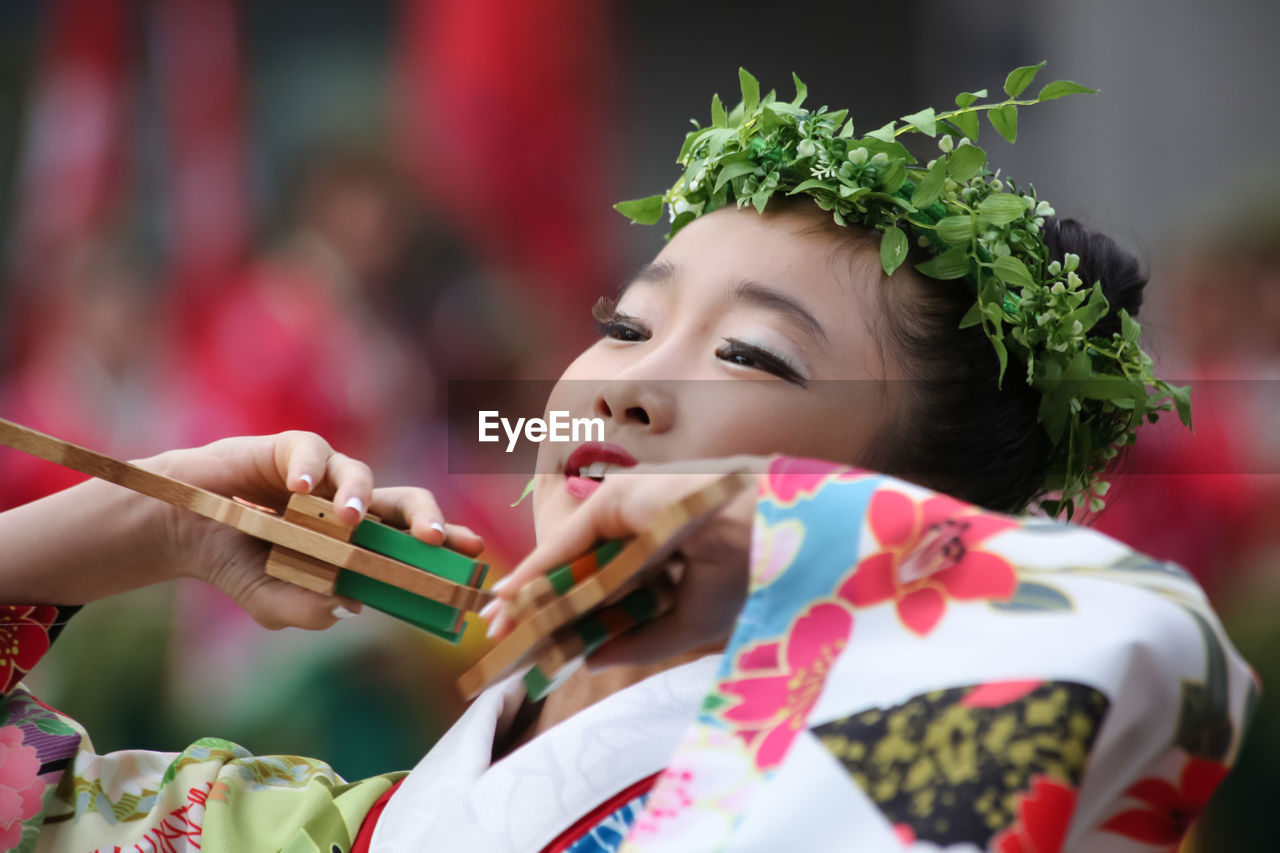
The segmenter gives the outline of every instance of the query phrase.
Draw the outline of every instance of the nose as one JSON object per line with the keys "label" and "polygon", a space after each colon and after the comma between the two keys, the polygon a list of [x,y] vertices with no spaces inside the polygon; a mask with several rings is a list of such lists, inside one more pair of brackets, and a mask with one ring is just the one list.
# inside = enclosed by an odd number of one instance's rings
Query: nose
{"label": "nose", "polygon": [[610,421],[619,426],[626,424],[638,427],[647,432],[660,433],[670,430],[675,420],[676,396],[670,380],[615,379],[607,382],[597,391],[593,407],[595,415]]}

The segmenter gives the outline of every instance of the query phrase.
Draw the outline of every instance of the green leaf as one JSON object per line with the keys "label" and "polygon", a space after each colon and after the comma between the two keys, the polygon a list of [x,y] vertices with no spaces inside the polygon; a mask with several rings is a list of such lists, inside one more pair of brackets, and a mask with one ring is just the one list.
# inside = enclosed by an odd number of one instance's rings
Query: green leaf
{"label": "green leaf", "polygon": [[1011,104],[993,108],[988,113],[988,118],[993,127],[1011,144],[1016,142],[1017,132],[1017,107]]}
{"label": "green leaf", "polygon": [[795,106],[800,107],[807,98],[807,87],[793,71],[792,73],[793,82],[795,87],[796,95],[791,103]]}
{"label": "green leaf", "polygon": [[1190,395],[1191,390],[1190,386],[1168,386],[1168,393],[1173,400],[1179,417],[1182,423],[1188,427],[1192,427],[1192,413]]}
{"label": "green leaf", "polygon": [[1047,63],[1043,61],[1036,65],[1016,68],[1009,73],[1004,84],[1004,90],[1011,98],[1015,98],[1023,92],[1030,84],[1038,72]]}
{"label": "green leaf", "polygon": [[938,222],[936,227],[939,238],[949,244],[967,244],[976,233],[977,227],[976,217],[966,214],[946,216]]}
{"label": "green leaf", "polygon": [[731,163],[721,168],[715,184],[713,192],[717,192],[733,179],[741,176],[753,173],[757,168],[755,162],[750,160]]}
{"label": "green leaf", "polygon": [[978,204],[981,223],[999,226],[1008,224],[1022,217],[1027,209],[1027,203],[1021,196],[1008,193],[999,193],[989,196]]}
{"label": "green leaf", "polygon": [[692,211],[686,211],[674,217],[668,235],[668,239],[673,236],[686,225],[694,220],[698,215]]}
{"label": "green leaf", "polygon": [[903,116],[903,120],[909,122],[922,132],[931,137],[937,136],[935,111],[931,106],[914,114]]}
{"label": "green leaf", "polygon": [[896,121],[891,121],[880,128],[867,134],[868,137],[886,142],[891,142],[895,141],[895,137],[894,130],[896,125]]}
{"label": "green leaf", "polygon": [[635,223],[647,225],[654,225],[661,219],[663,208],[663,195],[655,195],[650,197],[620,202],[614,205],[614,209],[631,219]]}
{"label": "green leaf", "polygon": [[812,190],[824,190],[835,193],[835,187],[831,182],[818,179],[807,179],[788,192],[788,195],[794,195]]}
{"label": "green leaf", "polygon": [[765,209],[768,200],[774,192],[773,188],[765,186],[762,187],[752,196],[751,201],[758,213],[763,213]]}
{"label": "green leaf", "polygon": [[711,106],[712,127],[727,127],[728,122],[727,115],[718,94],[713,94]]}
{"label": "green leaf", "polygon": [[1129,313],[1124,308],[1118,311],[1122,325],[1122,339],[1127,343],[1136,344],[1140,334],[1141,328],[1139,323],[1131,317]]}
{"label": "green leaf", "polygon": [[988,96],[988,92],[985,88],[972,92],[962,92],[956,96],[955,100],[956,106],[962,109],[969,107],[980,98],[984,98]]}
{"label": "green leaf", "polygon": [[979,124],[978,115],[975,111],[958,114],[953,116],[949,119],[961,133],[972,141],[977,141],[979,133]]}
{"label": "green leaf", "polygon": [[852,119],[848,119],[845,123],[838,134],[838,138],[848,139],[854,137],[854,123]]}
{"label": "green leaf", "polygon": [[962,278],[970,272],[970,262],[966,247],[954,247],[933,258],[916,266],[917,270],[924,275],[938,280],[949,280]]}
{"label": "green leaf", "polygon": [[702,142],[704,130],[695,130],[688,133],[675,162],[682,163],[686,162],[686,158],[691,155],[694,148]]}
{"label": "green leaf", "polygon": [[1029,287],[1034,285],[1034,280],[1024,263],[1019,259],[1012,256],[1005,256],[996,259],[993,263],[992,268],[997,278],[1007,284],[1019,287]]}
{"label": "green leaf", "polygon": [[945,184],[947,161],[943,158],[939,158],[916,187],[912,195],[911,204],[917,208],[924,208],[934,203],[940,196]]}
{"label": "green leaf", "polygon": [[898,226],[891,225],[885,228],[881,241],[880,252],[882,266],[887,275],[892,275],[905,259],[908,252],[908,240],[906,235]]}
{"label": "green leaf", "polygon": [[982,320],[982,307],[981,303],[975,301],[962,318],[959,325],[961,329],[968,328],[979,324]]}
{"label": "green leaf", "polygon": [[964,145],[952,150],[948,158],[948,176],[960,183],[968,182],[986,163],[986,152],[973,145]]}
{"label": "green leaf", "polygon": [[1074,82],[1064,80],[1052,82],[1043,87],[1037,99],[1041,102],[1051,100],[1078,93],[1095,93],[1099,91]]}
{"label": "green leaf", "polygon": [[999,370],[997,387],[1001,387],[1004,375],[1006,371],[1008,359],[1007,349],[1001,337],[991,337],[990,342],[997,355],[999,364]]}
{"label": "green leaf", "polygon": [[880,178],[882,190],[887,193],[896,193],[902,186],[906,179],[906,160],[901,158],[891,160],[882,172]]}
{"label": "green leaf", "polygon": [[991,606],[996,609],[1007,611],[1038,612],[1070,611],[1074,608],[1069,598],[1058,590],[1045,584],[1025,581],[1020,581],[1009,600],[1002,602],[992,602]]}
{"label": "green leaf", "polygon": [[740,67],[739,74],[742,96],[744,115],[749,115],[755,111],[759,103],[760,94],[758,80],[744,68]]}

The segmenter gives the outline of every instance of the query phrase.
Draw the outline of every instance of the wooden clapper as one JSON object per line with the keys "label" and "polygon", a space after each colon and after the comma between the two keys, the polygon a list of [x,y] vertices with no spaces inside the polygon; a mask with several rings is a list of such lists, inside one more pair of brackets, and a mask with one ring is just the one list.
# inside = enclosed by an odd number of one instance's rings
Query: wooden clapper
{"label": "wooden clapper", "polygon": [[[465,629],[464,613],[478,611],[494,597],[482,588],[488,565],[442,546],[433,546],[369,517],[354,527],[340,522],[333,502],[306,494],[292,494],[283,516],[144,469],[0,418],[0,444],[186,509],[272,544],[266,566],[267,574],[323,594],[344,594],[456,644]],[[732,472],[662,510],[645,531],[627,542],[612,541],[524,587],[514,601],[515,629],[458,680],[459,691],[469,699],[496,681],[525,668],[524,683],[533,698],[541,698],[565,678],[591,652],[610,639],[669,610],[674,604],[673,586],[665,569],[684,538],[750,482],[748,475]]]}

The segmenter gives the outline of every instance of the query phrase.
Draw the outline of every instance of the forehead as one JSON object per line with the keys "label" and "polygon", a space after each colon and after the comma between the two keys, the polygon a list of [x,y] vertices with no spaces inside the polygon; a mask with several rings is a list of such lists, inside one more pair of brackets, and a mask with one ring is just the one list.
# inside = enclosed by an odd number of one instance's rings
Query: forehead
{"label": "forehead", "polygon": [[737,209],[730,207],[703,216],[683,228],[655,257],[656,274],[665,275],[669,267],[677,267],[691,285],[712,278],[756,280],[792,296],[846,302],[878,277],[878,270],[867,262],[870,256],[863,241],[835,227],[816,206],[811,213],[795,209],[759,214],[752,208]]}

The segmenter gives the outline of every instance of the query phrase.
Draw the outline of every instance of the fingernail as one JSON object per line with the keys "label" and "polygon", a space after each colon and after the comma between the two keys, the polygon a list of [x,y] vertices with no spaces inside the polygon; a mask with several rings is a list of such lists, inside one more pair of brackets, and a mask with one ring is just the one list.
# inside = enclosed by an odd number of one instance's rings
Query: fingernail
{"label": "fingernail", "polygon": [[479,612],[479,616],[487,621],[489,620],[496,611],[500,603],[499,599],[494,599],[484,606]]}
{"label": "fingernail", "polygon": [[306,490],[309,494],[314,487],[314,481],[311,475],[307,474],[301,474],[300,479],[306,484]]}
{"label": "fingernail", "polygon": [[430,528],[439,532],[443,537],[445,534],[445,528],[442,522],[437,521],[433,521],[428,524]]}
{"label": "fingernail", "polygon": [[340,620],[353,617],[357,615],[357,613],[348,609],[343,605],[339,604],[334,607],[331,612],[333,617]]}
{"label": "fingernail", "polygon": [[500,590],[503,586],[507,584],[510,579],[510,575],[502,578],[495,582],[491,588],[492,591],[496,592]]}
{"label": "fingernail", "polygon": [[365,509],[361,499],[357,497],[352,497],[345,502],[345,507],[355,509],[363,517]]}
{"label": "fingernail", "polygon": [[505,626],[507,619],[505,614],[499,614],[490,624],[486,632],[486,638],[491,639],[497,635],[500,629]]}

